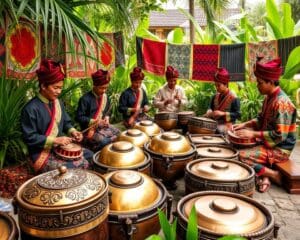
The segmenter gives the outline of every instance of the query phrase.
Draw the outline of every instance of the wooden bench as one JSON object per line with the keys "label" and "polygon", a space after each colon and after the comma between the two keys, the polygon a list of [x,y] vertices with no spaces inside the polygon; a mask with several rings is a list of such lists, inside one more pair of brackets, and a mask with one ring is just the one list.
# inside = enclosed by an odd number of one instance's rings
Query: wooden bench
{"label": "wooden bench", "polygon": [[296,161],[290,160],[283,163],[277,163],[275,164],[275,168],[279,170],[283,176],[282,181],[283,186],[289,193],[294,194],[300,194],[300,163],[298,163],[294,162]]}

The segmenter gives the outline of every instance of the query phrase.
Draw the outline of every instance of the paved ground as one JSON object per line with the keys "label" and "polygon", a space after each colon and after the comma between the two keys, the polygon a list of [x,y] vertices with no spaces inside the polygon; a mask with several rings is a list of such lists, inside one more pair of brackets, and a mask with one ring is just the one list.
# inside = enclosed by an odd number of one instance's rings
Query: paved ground
{"label": "paved ground", "polygon": [[[275,220],[280,226],[278,237],[277,239],[282,240],[300,240],[300,195],[289,194],[283,189],[273,184],[267,193],[263,193],[255,192],[253,198],[258,201],[264,205],[274,214]],[[181,178],[177,183],[179,188],[175,191],[169,191],[174,197],[173,209],[175,210],[175,205],[184,194],[184,182]],[[300,163],[300,141],[298,141],[297,145],[292,153],[291,158],[292,160]]]}
{"label": "paved ground", "polygon": [[[274,185],[272,185],[270,189],[267,193],[260,193],[256,192],[254,195],[254,199],[265,205],[265,206],[271,210],[275,217],[275,221],[280,225],[278,240],[300,240],[300,195],[294,195],[288,194],[285,190]],[[174,196],[173,208],[175,211],[176,204],[181,197],[184,196],[184,182],[182,178],[178,182],[178,187],[176,191],[169,192]],[[299,141],[290,158],[295,161],[300,163],[300,141]],[[16,215],[13,216],[17,219]]]}

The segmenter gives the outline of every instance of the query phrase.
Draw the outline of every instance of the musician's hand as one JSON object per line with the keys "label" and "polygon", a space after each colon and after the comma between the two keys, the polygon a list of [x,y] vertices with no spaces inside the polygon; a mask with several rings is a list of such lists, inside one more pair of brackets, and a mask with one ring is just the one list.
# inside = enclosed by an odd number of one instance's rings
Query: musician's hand
{"label": "musician's hand", "polygon": [[236,130],[235,135],[237,135],[238,137],[245,138],[255,138],[257,134],[256,133],[256,132],[250,129],[242,129],[237,131]]}
{"label": "musician's hand", "polygon": [[242,129],[246,127],[246,124],[244,123],[240,123],[238,124],[234,124],[232,128],[234,132],[235,131]]}
{"label": "musician's hand", "polygon": [[130,117],[128,121],[128,125],[131,127],[133,127],[133,126],[135,122],[135,116],[134,115]]}
{"label": "musician's hand", "polygon": [[65,136],[60,136],[62,137],[57,137],[55,138],[53,143],[56,145],[66,145],[72,142],[72,138]]}
{"label": "musician's hand", "polygon": [[81,142],[83,138],[83,136],[81,132],[77,131],[73,131],[71,134],[71,135],[74,139],[76,142]]}
{"label": "musician's hand", "polygon": [[147,105],[145,105],[143,109],[143,112],[148,112],[150,109],[151,108]]}
{"label": "musician's hand", "polygon": [[164,101],[164,104],[165,106],[172,103],[173,101],[173,99],[168,99]]}
{"label": "musician's hand", "polygon": [[207,114],[202,115],[205,117],[212,118],[213,116],[213,111],[211,110],[209,110],[205,113]]}
{"label": "musician's hand", "polygon": [[226,112],[220,111],[221,110],[216,110],[212,112],[212,114],[213,118],[217,119],[226,115]]}
{"label": "musician's hand", "polygon": [[105,116],[103,120],[103,125],[106,127],[110,126],[109,125],[109,116]]}

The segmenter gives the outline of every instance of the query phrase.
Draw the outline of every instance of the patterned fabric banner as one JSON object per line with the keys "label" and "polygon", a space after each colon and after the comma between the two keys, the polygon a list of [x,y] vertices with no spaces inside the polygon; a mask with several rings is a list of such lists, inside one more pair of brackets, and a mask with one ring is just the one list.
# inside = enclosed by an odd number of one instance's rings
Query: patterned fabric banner
{"label": "patterned fabric banner", "polygon": [[144,38],[143,43],[142,50],[144,67],[143,68],[147,71],[154,74],[160,75],[164,75],[165,73],[165,66],[166,60],[165,62],[166,52],[166,43],[164,42],[159,42],[151,40],[145,39]]}
{"label": "patterned fabric banner", "polygon": [[299,36],[289,37],[291,38],[279,39],[278,42],[278,55],[281,59],[282,63],[282,66],[285,66],[287,62],[289,55],[293,49],[299,46],[300,46],[300,34]]}
{"label": "patterned fabric banner", "polygon": [[219,67],[223,67],[227,69],[230,75],[230,81],[245,81],[245,44],[243,43],[241,44],[220,45],[220,62]]}
{"label": "patterned fabric banner", "polygon": [[99,44],[101,44],[100,48],[98,52],[98,58],[100,62],[100,66],[99,67],[106,70],[113,71],[115,67],[115,51],[113,47],[114,42],[113,35],[112,33],[104,33],[103,35],[107,41],[103,41]]}
{"label": "patterned fabric banner", "polygon": [[271,40],[273,41],[268,41],[256,43],[248,43],[248,48],[249,68],[249,80],[251,81],[255,81],[256,79],[255,75],[254,74],[254,67],[256,63],[256,60],[257,56],[261,56],[264,58],[260,61],[263,63],[274,59],[278,57],[277,44],[277,40]]}
{"label": "patterned fabric banner", "polygon": [[0,73],[2,77],[2,75],[5,62],[5,29],[0,27]]}
{"label": "patterned fabric banner", "polygon": [[113,34],[114,43],[115,49],[115,67],[122,66],[125,64],[124,44],[124,41],[122,32],[121,31]]}
{"label": "patterned fabric banner", "polygon": [[137,62],[137,66],[141,68],[143,68],[144,64],[143,61],[142,46],[143,42],[143,38],[137,37],[136,38],[136,48]]}
{"label": "patterned fabric banner", "polygon": [[219,52],[219,45],[202,45],[194,44],[193,47],[193,56],[192,75],[192,79],[196,80],[205,81],[212,81],[214,80],[214,76],[217,66],[218,68]]}
{"label": "patterned fabric banner", "polygon": [[178,69],[179,73],[179,78],[189,79],[190,60],[191,54],[191,45],[182,45],[168,44],[167,47],[167,65],[170,65]]}
{"label": "patterned fabric banner", "polygon": [[6,40],[6,59],[7,67],[6,71],[8,76],[13,78],[24,79],[33,79],[36,75],[35,71],[38,69],[40,61],[41,54],[40,43],[40,33],[39,29],[37,30],[34,24],[28,21],[21,19],[17,25],[13,25],[10,23],[8,23],[6,33],[7,33]]}
{"label": "patterned fabric banner", "polygon": [[67,77],[74,78],[84,78],[86,77],[85,58],[83,54],[83,51],[79,41],[76,37],[74,40],[74,50],[76,51],[76,55],[74,54],[70,54],[71,50],[68,44],[67,43],[66,51],[67,49],[66,60]]}

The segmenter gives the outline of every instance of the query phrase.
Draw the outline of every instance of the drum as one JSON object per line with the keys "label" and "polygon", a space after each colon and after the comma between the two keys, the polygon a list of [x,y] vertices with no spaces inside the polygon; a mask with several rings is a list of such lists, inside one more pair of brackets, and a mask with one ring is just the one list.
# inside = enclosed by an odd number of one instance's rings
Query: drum
{"label": "drum", "polygon": [[108,194],[108,185],[104,178],[95,172],[81,169],[68,169],[63,166],[56,170],[50,171],[39,175],[25,182],[18,190],[16,194],[14,203],[18,214],[18,219],[22,240],[52,239],[73,240],[108,240],[108,215],[109,211]]}
{"label": "drum", "polygon": [[254,138],[241,138],[236,135],[235,134],[233,131],[228,131],[228,138],[229,140],[235,147],[240,148],[252,147],[256,145],[257,143],[256,139]]}
{"label": "drum", "polygon": [[124,141],[118,141],[107,145],[100,151],[94,154],[93,158],[94,166],[95,170],[100,173],[103,174],[114,171],[119,170],[133,170],[141,172],[150,176],[151,174],[151,158],[149,154],[145,152],[139,147],[134,145],[130,142]]}
{"label": "drum", "polygon": [[215,145],[228,145],[229,143],[224,136],[225,135],[219,134],[188,134],[188,139],[189,139],[191,143],[195,144],[197,146],[205,144]]}
{"label": "drum", "polygon": [[54,147],[54,152],[58,158],[60,158],[64,160],[72,161],[75,159],[81,158],[83,154],[83,150],[81,146],[77,144],[73,143],[71,143],[63,146],[59,146],[55,148]]}
{"label": "drum", "polygon": [[190,118],[195,116],[195,112],[191,111],[181,111],[183,112],[179,112],[178,115],[178,121],[180,125],[187,125],[188,123],[188,121]]}
{"label": "drum", "polygon": [[145,239],[153,234],[157,234],[160,230],[159,218],[157,210],[159,208],[160,209],[169,216],[172,203],[172,196],[168,193],[163,184],[156,180],[154,180],[148,176],[139,172],[124,170],[120,170],[106,174],[105,176],[109,185],[110,198],[109,203],[109,225],[110,239],[113,240],[129,240],[127,239],[138,240]]}
{"label": "drum", "polygon": [[155,136],[159,134],[163,131],[157,124],[150,120],[141,120],[143,121],[138,122],[134,125],[133,129],[139,129],[139,130],[144,132],[145,133],[150,137],[151,137]]}
{"label": "drum", "polygon": [[217,122],[209,118],[201,117],[191,117],[188,121],[188,131],[191,133],[208,134],[212,134],[216,132],[217,128]]}
{"label": "drum", "polygon": [[203,159],[197,159],[192,161],[186,165],[185,172],[185,184],[186,194],[199,191],[206,191],[210,190],[217,191],[224,191],[242,194],[248,196],[252,196],[255,190],[255,173],[253,169],[247,165],[238,161],[232,160],[226,160],[211,158],[205,158]]}
{"label": "drum", "polygon": [[148,152],[153,160],[153,172],[157,177],[162,179],[167,185],[171,185],[175,183],[176,179],[183,175],[185,166],[188,162],[194,159],[196,155],[196,147],[188,142],[188,140],[183,136],[177,133],[173,132],[166,132],[154,137],[150,142],[146,143],[144,148],[146,152]]}
{"label": "drum", "polygon": [[228,145],[224,145],[206,144],[202,144],[198,146],[197,147],[197,156],[199,159],[204,158],[210,158],[227,159],[238,160],[239,152],[239,151],[232,147]]}
{"label": "drum", "polygon": [[18,240],[18,236],[19,234],[17,226],[15,220],[9,215],[3,212],[0,212],[0,239],[7,240]]}
{"label": "drum", "polygon": [[156,123],[163,129],[166,131],[176,128],[177,124],[177,118],[178,120],[177,113],[173,112],[159,112],[157,113],[156,113],[154,118]]}
{"label": "drum", "polygon": [[275,224],[274,216],[271,211],[262,204],[255,200],[244,195],[220,191],[206,191],[202,192],[196,192],[181,198],[177,205],[176,209],[178,218],[177,223],[177,239],[181,240],[186,239],[187,225],[192,207],[195,206],[198,230],[198,240],[215,240],[225,235],[236,235],[253,240],[270,240],[277,237],[279,226]]}

